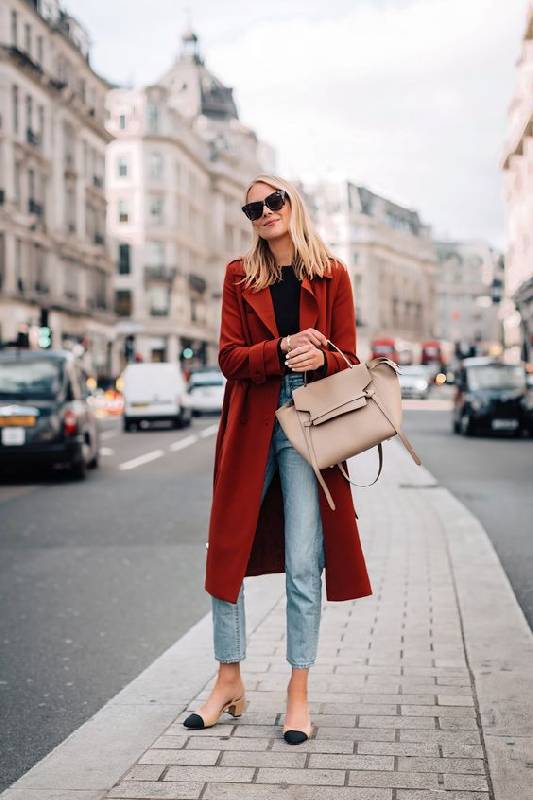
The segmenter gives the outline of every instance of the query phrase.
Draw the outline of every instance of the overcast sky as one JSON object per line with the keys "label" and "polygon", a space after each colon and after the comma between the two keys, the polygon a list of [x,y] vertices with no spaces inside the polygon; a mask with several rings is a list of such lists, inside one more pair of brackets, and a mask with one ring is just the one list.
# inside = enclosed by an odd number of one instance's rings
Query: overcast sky
{"label": "overcast sky", "polygon": [[92,65],[110,81],[138,85],[154,82],[172,63],[187,21],[187,7],[208,68],[233,89],[241,119],[277,149],[278,173],[290,178],[347,178],[382,194],[399,203],[419,210],[424,221],[433,226],[435,236],[450,238],[484,238],[496,246],[504,246],[505,234],[500,164],[508,107],[515,84],[515,70],[528,0],[271,0],[245,3],[222,0],[195,0],[188,3],[174,0],[65,0],[65,7],[85,25],[92,39]]}

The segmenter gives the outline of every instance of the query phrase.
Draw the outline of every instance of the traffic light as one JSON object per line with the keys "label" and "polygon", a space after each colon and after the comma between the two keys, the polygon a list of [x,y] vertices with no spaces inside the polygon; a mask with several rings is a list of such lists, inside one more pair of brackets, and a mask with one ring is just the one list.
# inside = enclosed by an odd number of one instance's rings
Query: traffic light
{"label": "traffic light", "polygon": [[132,361],[134,355],[135,345],[135,337],[132,335],[127,335],[124,340],[124,357],[128,363]]}
{"label": "traffic light", "polygon": [[38,344],[41,349],[50,349],[52,345],[52,330],[49,324],[49,313],[48,309],[41,309],[40,314],[40,322],[38,330]]}

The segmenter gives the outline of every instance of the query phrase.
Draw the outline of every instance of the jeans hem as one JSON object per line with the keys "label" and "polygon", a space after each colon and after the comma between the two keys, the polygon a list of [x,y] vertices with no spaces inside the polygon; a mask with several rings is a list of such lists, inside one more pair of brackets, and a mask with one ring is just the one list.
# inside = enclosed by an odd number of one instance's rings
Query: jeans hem
{"label": "jeans hem", "polygon": [[215,656],[215,660],[219,661],[221,663],[238,663],[241,661],[245,660],[245,656],[239,658],[231,659],[225,659],[219,658]]}
{"label": "jeans hem", "polygon": [[289,660],[287,659],[288,663],[294,668],[301,669],[308,668],[315,665],[315,661],[304,664],[295,664]]}

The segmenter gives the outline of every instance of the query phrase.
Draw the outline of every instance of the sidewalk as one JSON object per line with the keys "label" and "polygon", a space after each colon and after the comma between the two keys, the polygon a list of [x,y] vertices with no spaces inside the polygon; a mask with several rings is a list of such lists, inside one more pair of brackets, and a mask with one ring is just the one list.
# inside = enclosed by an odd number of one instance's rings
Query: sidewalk
{"label": "sidewalk", "polygon": [[[372,598],[324,605],[319,656],[310,678],[311,711],[316,733],[306,744],[291,747],[283,741],[281,729],[289,667],[285,659],[285,614],[284,575],[249,578],[246,584],[248,648],[243,670],[250,705],[239,721],[225,714],[214,728],[190,733],[180,723],[208,693],[216,668],[211,649],[211,626],[209,614],[133,682],[1,796],[2,800],[140,800],[146,798],[221,800],[529,800],[533,800],[533,638],[487,536],[478,521],[423,468],[416,467],[397,441],[385,444],[385,465],[380,482],[370,489],[355,489],[360,528],[374,591]],[[375,453],[351,461],[351,475],[362,482],[373,476]]]}

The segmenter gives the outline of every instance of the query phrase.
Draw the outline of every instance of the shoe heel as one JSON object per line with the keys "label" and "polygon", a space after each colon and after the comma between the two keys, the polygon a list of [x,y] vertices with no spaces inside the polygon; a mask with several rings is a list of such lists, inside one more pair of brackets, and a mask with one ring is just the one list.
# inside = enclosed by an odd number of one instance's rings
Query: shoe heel
{"label": "shoe heel", "polygon": [[244,711],[246,707],[246,701],[244,697],[237,700],[229,706],[226,709],[228,713],[234,717],[240,717]]}

